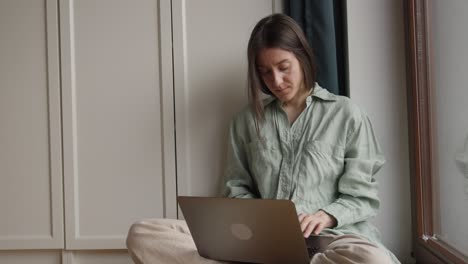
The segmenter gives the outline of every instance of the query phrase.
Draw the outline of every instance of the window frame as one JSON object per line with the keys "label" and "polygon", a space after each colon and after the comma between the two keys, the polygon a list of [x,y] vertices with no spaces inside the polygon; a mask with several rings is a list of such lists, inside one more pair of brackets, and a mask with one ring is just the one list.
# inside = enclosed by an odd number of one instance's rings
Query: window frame
{"label": "window frame", "polygon": [[433,108],[432,101],[434,85],[432,79],[432,56],[430,18],[431,0],[403,0],[405,7],[406,51],[407,68],[408,120],[410,151],[410,161],[412,200],[413,238],[413,253],[417,262],[428,263],[468,263],[468,258],[451,246],[436,238],[434,231],[439,223],[434,217],[434,213],[437,213],[438,204],[433,198],[433,180],[436,172],[433,165],[437,159],[434,145],[435,127],[435,121],[432,114]]}

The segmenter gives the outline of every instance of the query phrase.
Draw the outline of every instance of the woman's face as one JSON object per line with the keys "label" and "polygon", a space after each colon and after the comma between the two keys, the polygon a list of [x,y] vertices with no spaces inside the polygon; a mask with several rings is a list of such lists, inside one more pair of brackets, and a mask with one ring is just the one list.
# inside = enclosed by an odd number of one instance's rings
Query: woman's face
{"label": "woman's face", "polygon": [[257,68],[262,80],[274,96],[278,98],[281,102],[286,103],[299,99],[307,91],[303,83],[303,74],[301,65],[295,55],[291,52],[278,48],[265,48],[260,51],[256,58],[257,64]]}

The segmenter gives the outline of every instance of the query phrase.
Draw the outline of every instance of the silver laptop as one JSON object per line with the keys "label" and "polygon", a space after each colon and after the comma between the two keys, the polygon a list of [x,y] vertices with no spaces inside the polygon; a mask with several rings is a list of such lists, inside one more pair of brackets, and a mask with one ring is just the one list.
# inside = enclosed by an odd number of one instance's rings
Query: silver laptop
{"label": "silver laptop", "polygon": [[203,257],[216,260],[256,263],[293,263],[301,264],[309,263],[313,254],[324,251],[333,238],[326,236],[312,236],[305,240],[302,233],[294,204],[289,200],[241,199],[198,197],[179,196],[178,201],[199,253]]}

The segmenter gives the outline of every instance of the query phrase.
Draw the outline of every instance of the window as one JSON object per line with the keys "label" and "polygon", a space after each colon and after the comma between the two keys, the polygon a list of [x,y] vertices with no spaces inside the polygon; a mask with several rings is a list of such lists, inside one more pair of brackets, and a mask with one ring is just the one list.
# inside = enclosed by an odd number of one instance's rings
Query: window
{"label": "window", "polygon": [[413,223],[414,235],[413,247],[416,260],[420,263],[468,263],[468,94],[466,64],[468,60],[468,38],[463,30],[468,24],[468,1],[409,0],[405,2],[406,8],[408,91],[408,100],[410,148],[412,187]]}

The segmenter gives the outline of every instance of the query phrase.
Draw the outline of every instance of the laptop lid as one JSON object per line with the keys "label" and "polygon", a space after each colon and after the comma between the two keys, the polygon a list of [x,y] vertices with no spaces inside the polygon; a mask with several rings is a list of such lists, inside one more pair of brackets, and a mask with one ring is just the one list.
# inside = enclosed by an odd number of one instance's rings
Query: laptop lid
{"label": "laptop lid", "polygon": [[196,197],[179,196],[178,201],[197,248],[200,255],[209,259],[257,263],[309,263],[309,256],[306,245],[299,223],[295,206],[290,200],[243,199]]}

